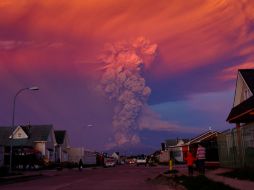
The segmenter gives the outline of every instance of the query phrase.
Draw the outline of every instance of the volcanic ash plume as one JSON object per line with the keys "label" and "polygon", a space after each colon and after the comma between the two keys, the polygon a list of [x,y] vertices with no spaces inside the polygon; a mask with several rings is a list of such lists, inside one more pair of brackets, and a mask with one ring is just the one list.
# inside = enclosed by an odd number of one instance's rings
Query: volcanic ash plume
{"label": "volcanic ash plume", "polygon": [[137,144],[140,140],[137,134],[138,124],[137,120],[152,90],[146,85],[145,80],[142,76],[142,70],[152,62],[155,56],[157,48],[157,44],[152,44],[146,39],[141,37],[131,42],[123,42],[112,44],[108,44],[105,49],[105,51],[101,58],[104,65],[103,70],[104,72],[101,79],[101,87],[110,100],[114,101],[115,105],[114,114],[112,121],[113,130],[114,130],[115,145],[118,146],[126,143]]}

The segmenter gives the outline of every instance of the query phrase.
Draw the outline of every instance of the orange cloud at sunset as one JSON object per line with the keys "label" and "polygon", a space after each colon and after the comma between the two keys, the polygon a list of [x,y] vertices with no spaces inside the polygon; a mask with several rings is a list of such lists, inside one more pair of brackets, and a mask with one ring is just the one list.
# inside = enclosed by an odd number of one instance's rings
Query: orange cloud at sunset
{"label": "orange cloud at sunset", "polygon": [[[246,6],[247,1],[215,0],[203,1],[199,0],[185,1],[174,0],[170,2],[166,0],[157,2],[144,0],[140,1],[129,1],[125,0],[115,1],[81,1],[77,0],[71,1],[23,1],[18,3],[6,0],[1,2],[0,9],[0,25],[3,31],[0,36],[0,47],[1,51],[11,51],[5,56],[13,57],[13,64],[17,64],[30,67],[32,65],[39,64],[37,60],[45,59],[44,64],[50,67],[61,62],[61,58],[52,58],[56,56],[60,57],[66,53],[70,53],[73,57],[68,62],[62,64],[72,64],[80,61],[76,58],[83,60],[88,59],[95,63],[97,52],[102,48],[104,43],[136,38],[138,36],[144,36],[158,44],[161,58],[163,61],[159,67],[154,66],[154,75],[159,75],[161,76],[190,70],[208,64],[214,64],[219,59],[228,54],[234,54],[241,47],[243,52],[243,46],[253,38],[248,32],[248,22],[254,18],[253,6]],[[16,52],[2,47],[9,44],[4,44],[3,40],[13,41],[17,41],[21,43],[32,42],[30,49],[29,45],[17,47]],[[40,45],[53,43],[66,44],[57,54],[51,55],[52,47]],[[88,67],[98,67],[89,61],[86,63]],[[254,2],[248,1],[249,4],[253,4]],[[54,64],[48,62],[55,61]]]}
{"label": "orange cloud at sunset", "polygon": [[220,79],[225,80],[233,80],[237,77],[236,76],[238,69],[254,69],[254,61],[252,62],[248,62],[240,64],[240,65],[229,67],[222,71],[221,75],[219,77]]}
{"label": "orange cloud at sunset", "polygon": [[[209,123],[218,128],[224,126],[227,112],[230,106],[238,68],[254,68],[254,0],[163,0],[157,1],[149,0],[23,0],[0,0],[0,88],[2,89],[0,101],[0,126],[9,124],[10,116],[12,112],[12,99],[18,89],[36,84],[41,88],[36,94],[29,92],[24,92],[19,98],[17,106],[17,123],[53,123],[57,126],[69,129],[73,132],[72,136],[76,141],[90,139],[92,147],[95,139],[101,139],[96,135],[101,135],[104,141],[97,144],[107,144],[110,135],[112,142],[114,130],[112,126],[112,117],[119,109],[114,107],[117,103],[105,97],[98,87],[103,78],[104,71],[112,66],[105,91],[118,93],[123,87],[116,88],[120,78],[125,88],[125,73],[120,74],[119,63],[123,64],[127,71],[132,67],[132,71],[138,71],[138,81],[131,82],[137,86],[146,87],[143,105],[147,106],[148,111],[140,108],[135,119],[137,126],[129,133],[135,137],[133,141],[143,140],[139,132],[151,131],[147,133],[157,132],[160,136],[167,132],[197,132]],[[133,44],[128,52],[122,44],[127,44],[138,38],[155,45],[148,48],[137,48]],[[110,50],[117,63],[100,59],[108,44],[114,44]],[[83,127],[93,123],[95,132],[83,137]],[[134,105],[133,96],[122,93],[132,100],[125,101]],[[121,77],[111,77],[117,72]],[[153,56],[143,56],[143,52]],[[108,60],[113,60],[109,53]],[[120,124],[127,121],[122,119]],[[119,136],[120,141],[125,139]],[[141,65],[136,68],[137,63]],[[128,114],[123,114],[127,118]]]}

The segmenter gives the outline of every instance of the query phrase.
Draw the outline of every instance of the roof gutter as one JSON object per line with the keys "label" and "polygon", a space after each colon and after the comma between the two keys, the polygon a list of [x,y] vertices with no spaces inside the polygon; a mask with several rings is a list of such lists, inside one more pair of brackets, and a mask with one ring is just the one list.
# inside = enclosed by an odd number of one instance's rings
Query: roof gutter
{"label": "roof gutter", "polygon": [[231,121],[236,119],[240,117],[253,111],[254,111],[254,108],[250,109],[246,111],[245,112],[238,115],[228,120],[227,121],[231,123]]}

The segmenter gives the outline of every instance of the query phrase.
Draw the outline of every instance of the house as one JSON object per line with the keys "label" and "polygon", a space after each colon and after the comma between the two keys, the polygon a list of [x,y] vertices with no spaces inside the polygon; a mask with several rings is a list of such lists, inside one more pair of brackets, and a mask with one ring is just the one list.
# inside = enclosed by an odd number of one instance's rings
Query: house
{"label": "house", "polygon": [[9,164],[9,155],[10,147],[9,149],[10,143],[8,137],[10,136],[11,132],[11,128],[9,127],[0,127],[0,167],[6,164]]}
{"label": "house", "polygon": [[120,163],[120,157],[119,152],[115,152],[110,156],[114,158],[117,163]]}
{"label": "house", "polygon": [[54,132],[57,145],[56,144],[55,151],[55,160],[58,162],[67,162],[68,160],[68,151],[67,151],[70,147],[69,137],[68,136],[67,131],[63,130],[55,130]]}
{"label": "house", "polygon": [[224,132],[218,137],[219,141],[219,151],[220,161],[223,166],[232,167],[254,167],[253,159],[254,157],[254,95],[254,69],[242,69],[238,70],[236,84],[233,106],[226,120],[226,121],[235,125],[235,128],[228,130]]}
{"label": "house", "polygon": [[169,151],[167,150],[161,150],[159,156],[158,154],[158,159],[159,163],[168,163],[170,159],[169,155]]}
{"label": "house", "polygon": [[0,146],[0,167],[4,165],[4,147],[2,146]]}
{"label": "house", "polygon": [[69,162],[78,163],[79,163],[80,158],[84,164],[85,160],[85,151],[83,147],[69,147],[71,148],[67,149]]}
{"label": "house", "polygon": [[94,165],[96,165],[98,160],[98,154],[94,151],[88,150],[84,150],[84,162],[83,162],[85,166]]}
{"label": "house", "polygon": [[166,143],[166,148],[168,151],[169,158],[173,158],[174,161],[178,163],[182,163],[184,162],[184,158],[186,155],[188,150],[188,146],[186,145],[187,139],[177,139],[175,140],[167,140]]}
{"label": "house", "polygon": [[176,162],[178,163],[182,163],[184,158],[185,152],[187,152],[188,149],[186,148],[187,146],[185,143],[189,140],[185,139],[180,139],[176,138],[178,139],[169,139],[164,142],[166,143],[162,143],[162,150],[160,151],[159,160],[160,163],[168,163],[170,159],[172,159]]}
{"label": "house", "polygon": [[238,72],[236,84],[235,94],[234,98],[233,107],[230,112],[227,118],[228,123],[232,123],[236,124],[236,127],[240,127],[247,124],[254,122],[254,95],[253,97],[254,91],[254,69],[245,69],[243,70],[239,70]]}
{"label": "house", "polygon": [[68,155],[68,161],[74,163],[78,164],[80,159],[81,159],[83,163],[85,166],[98,165],[104,164],[103,159],[103,155],[97,152],[91,150],[87,150],[82,147],[71,147],[67,149]]}
{"label": "house", "polygon": [[195,156],[198,145],[198,144],[202,144],[206,149],[206,160],[209,165],[214,164],[218,165],[218,159],[219,161],[218,154],[217,137],[220,132],[210,130],[198,135],[190,140],[186,139],[170,139],[165,141],[165,151],[161,151],[160,158],[160,162],[165,162],[172,158],[175,162],[176,163],[184,163],[184,159],[187,155],[188,150],[189,151],[190,151],[195,154],[193,155]]}
{"label": "house", "polygon": [[188,151],[189,150],[194,153],[194,155],[195,157],[198,145],[199,144],[206,148],[206,163],[209,163],[209,165],[218,165],[219,158],[218,153],[218,149],[217,138],[220,133],[221,132],[210,130],[207,131],[193,138],[187,143],[188,147]]}
{"label": "house", "polygon": [[12,145],[13,151],[13,160],[14,166],[19,164],[23,161],[25,157],[31,159],[31,156],[40,156],[46,160],[51,162],[55,161],[55,148],[56,142],[54,133],[52,125],[29,125],[27,126],[18,126],[14,128],[10,127],[0,127],[0,148],[3,153],[2,158],[0,158],[1,162],[5,165],[9,165],[10,155],[10,148]]}

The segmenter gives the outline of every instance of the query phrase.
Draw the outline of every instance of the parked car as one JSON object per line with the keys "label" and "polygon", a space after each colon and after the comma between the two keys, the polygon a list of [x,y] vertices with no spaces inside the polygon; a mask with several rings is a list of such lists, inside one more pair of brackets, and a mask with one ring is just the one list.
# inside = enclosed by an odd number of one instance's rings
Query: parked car
{"label": "parked car", "polygon": [[126,160],[126,163],[131,165],[136,163],[136,159],[130,158]]}
{"label": "parked car", "polygon": [[146,157],[144,156],[139,156],[138,158],[137,156],[137,161],[136,162],[137,166],[142,165],[146,165],[147,163]]}
{"label": "parked car", "polygon": [[105,162],[104,163],[105,167],[113,167],[117,164],[116,163],[115,159],[110,157],[111,158],[105,158]]}
{"label": "parked car", "polygon": [[119,164],[122,165],[126,164],[125,163],[124,159],[123,161],[122,159]]}

